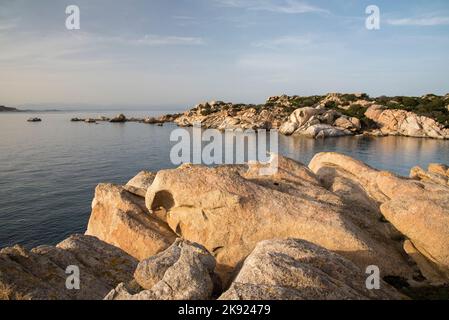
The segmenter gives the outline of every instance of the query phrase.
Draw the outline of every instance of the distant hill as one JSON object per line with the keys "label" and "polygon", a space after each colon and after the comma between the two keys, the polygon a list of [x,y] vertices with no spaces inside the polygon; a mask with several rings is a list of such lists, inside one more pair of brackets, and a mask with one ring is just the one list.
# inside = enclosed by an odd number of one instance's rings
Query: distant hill
{"label": "distant hill", "polygon": [[0,106],[0,112],[17,112],[21,111],[15,108],[8,107],[2,106]]}

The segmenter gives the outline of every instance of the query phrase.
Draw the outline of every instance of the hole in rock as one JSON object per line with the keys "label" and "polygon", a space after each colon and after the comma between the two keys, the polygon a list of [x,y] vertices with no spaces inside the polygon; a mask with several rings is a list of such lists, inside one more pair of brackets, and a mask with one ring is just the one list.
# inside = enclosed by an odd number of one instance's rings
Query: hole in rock
{"label": "hole in rock", "polygon": [[174,201],[173,197],[171,193],[165,190],[164,190],[157,192],[154,197],[151,208],[152,210],[156,210],[162,207],[163,208],[167,211],[171,209],[174,205]]}

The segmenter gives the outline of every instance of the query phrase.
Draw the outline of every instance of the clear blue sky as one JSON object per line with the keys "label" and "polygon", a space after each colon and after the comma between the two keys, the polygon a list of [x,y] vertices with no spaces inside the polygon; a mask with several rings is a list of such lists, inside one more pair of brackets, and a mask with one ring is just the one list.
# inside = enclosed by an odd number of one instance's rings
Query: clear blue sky
{"label": "clear blue sky", "polygon": [[[200,101],[211,100],[261,103],[269,96],[283,93],[305,95],[333,92],[366,92],[372,95],[419,95],[430,92],[441,94],[449,93],[449,0],[385,0],[381,1],[331,0],[310,1],[290,0],[142,0],[119,1],[99,0],[27,0],[0,0],[0,104],[12,106],[31,105],[140,107],[173,106],[188,107]],[[365,28],[365,8],[373,3],[381,9],[381,30],[371,32]],[[79,5],[81,12],[81,30],[70,31],[65,28],[65,7],[72,4]]]}

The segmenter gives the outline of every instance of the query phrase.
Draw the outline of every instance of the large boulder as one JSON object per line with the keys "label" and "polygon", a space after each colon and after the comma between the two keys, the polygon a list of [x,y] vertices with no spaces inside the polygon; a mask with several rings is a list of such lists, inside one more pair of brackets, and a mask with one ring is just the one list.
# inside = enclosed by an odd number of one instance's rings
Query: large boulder
{"label": "large boulder", "polygon": [[[29,299],[36,300],[101,299],[120,282],[130,281],[133,277],[133,273],[137,265],[137,261],[120,249],[112,246],[93,237],[81,235],[74,235],[55,246],[42,246],[29,250],[20,246],[16,246],[0,250],[0,300],[7,299]],[[70,274],[65,274],[68,266],[77,266],[80,271],[80,290],[66,288],[66,281]]]}
{"label": "large boulder", "polygon": [[163,207],[165,213],[165,219],[171,228],[178,236],[203,245],[214,255],[218,263],[217,270],[224,280],[228,279],[236,266],[251,252],[259,241],[277,237],[282,238],[293,237],[302,238],[338,252],[351,259],[361,267],[373,264],[379,265],[385,275],[404,275],[410,272],[398,251],[373,228],[358,224],[346,212],[352,209],[344,204],[337,195],[320,186],[318,181],[306,167],[294,161],[278,156],[278,172],[268,176],[257,174],[251,164],[247,173],[239,166],[222,166],[211,168],[201,166],[185,165],[176,169],[159,171],[146,196],[146,206],[151,212]]}
{"label": "large boulder", "polygon": [[95,236],[104,241],[120,248],[139,260],[144,259],[166,249],[175,241],[176,237],[175,233],[170,229],[166,223],[151,215],[146,208],[144,199],[129,192],[122,187],[117,185],[107,184],[99,184],[95,191],[95,197],[92,204],[92,212],[90,217],[86,234]]}
{"label": "large boulder", "polygon": [[135,272],[135,278],[137,282],[143,289],[141,292],[132,292],[126,284],[121,284],[107,295],[106,300],[201,300],[210,299],[216,287],[216,279],[214,274],[215,264],[215,260],[211,254],[202,246],[182,239],[177,239],[173,245],[163,252],[140,262]]}
{"label": "large boulder", "polygon": [[339,128],[356,132],[357,131],[361,129],[361,123],[359,119],[354,117],[350,117],[342,116],[337,119],[333,124],[335,126]]}
{"label": "large boulder", "polygon": [[314,108],[310,107],[303,107],[305,108],[300,108],[294,111],[290,116],[287,122],[286,122],[281,126],[280,131],[281,134],[290,135],[294,133],[298,129],[309,121],[313,116],[317,115],[320,111]]}
{"label": "large boulder", "polygon": [[436,273],[444,274],[446,278],[445,282],[449,283],[449,190],[447,190],[446,197],[438,199],[429,197],[424,191],[421,196],[411,197],[405,194],[381,205],[381,210],[386,219],[390,222],[400,231],[409,238],[414,247],[424,256],[428,259],[431,264],[437,267]]}
{"label": "large boulder", "polygon": [[339,137],[343,136],[352,135],[351,131],[341,128],[333,126],[326,124],[314,124],[299,132],[297,132],[298,134],[311,138],[318,138],[335,137]]}
{"label": "large boulder", "polygon": [[[347,156],[335,153],[322,153],[315,155],[309,165],[310,169],[316,174],[327,188],[334,191],[357,207],[372,207],[375,213],[376,206],[380,206],[380,213],[401,234],[408,238],[413,246],[420,254],[428,259],[427,265],[438,267],[433,273],[446,275],[447,281],[449,281],[449,244],[447,240],[449,236],[449,185],[435,178],[435,173],[425,172],[421,169],[414,168],[411,175],[415,180],[400,177],[385,171],[379,171]],[[342,181],[351,186],[350,192],[337,192],[344,189],[339,187]],[[422,270],[422,274],[431,274],[426,270]],[[425,266],[422,262],[417,266]],[[394,231],[390,234],[394,237]],[[414,251],[408,249],[409,253]]]}
{"label": "large boulder", "polygon": [[307,241],[294,239],[286,239],[284,240],[268,240],[260,242],[246,259],[242,267],[228,290],[221,295],[220,299],[227,300],[325,300],[348,299],[399,299],[403,297],[391,287],[380,279],[380,288],[369,290],[366,285],[368,274],[353,263],[345,258]]}
{"label": "large boulder", "polygon": [[403,110],[397,109],[385,109],[377,105],[375,105],[367,109],[365,116],[374,121],[380,127],[380,131],[385,135],[398,135],[414,137],[425,137],[441,139],[449,139],[449,130],[433,119],[423,116],[418,116],[417,114]]}
{"label": "large boulder", "polygon": [[[287,121],[283,123],[279,130],[281,134],[288,135],[301,135],[312,138],[318,138],[335,137],[351,135],[360,128],[358,119],[345,117],[341,117],[341,114],[334,110],[329,110],[325,108],[317,108],[305,107],[297,109],[293,112]],[[343,118],[346,121],[343,123]]]}

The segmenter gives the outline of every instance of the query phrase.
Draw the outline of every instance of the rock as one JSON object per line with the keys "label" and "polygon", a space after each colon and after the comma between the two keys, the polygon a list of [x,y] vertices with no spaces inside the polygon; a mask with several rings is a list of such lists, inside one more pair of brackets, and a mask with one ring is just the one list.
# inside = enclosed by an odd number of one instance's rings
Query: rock
{"label": "rock", "polygon": [[384,282],[380,281],[380,290],[367,290],[366,285],[366,273],[350,261],[319,246],[303,240],[291,239],[283,240],[268,240],[260,242],[246,259],[242,267],[230,287],[219,299],[226,300],[301,300],[378,299],[400,299],[404,297]]}
{"label": "rock", "polygon": [[[448,184],[448,178],[444,173],[444,175],[439,173],[431,172],[432,171],[427,172],[417,165],[416,167],[412,168],[410,174],[410,178],[421,181],[434,183],[446,185]],[[435,170],[435,167],[431,169]]]}
{"label": "rock", "polygon": [[367,110],[365,114],[366,117],[374,121],[380,128],[381,132],[385,135],[398,135],[414,137],[424,137],[441,139],[445,139],[449,138],[449,129],[445,129],[441,124],[430,118],[422,116],[419,116],[415,113],[397,109],[385,109],[378,105],[374,105]]}
{"label": "rock", "polygon": [[335,127],[330,125],[322,124],[317,124],[309,127],[300,133],[301,135],[312,138],[318,138],[335,137],[339,137],[343,136],[352,135],[352,133],[348,130]]}
{"label": "rock", "polygon": [[175,123],[182,127],[191,126],[195,123],[201,123],[203,128],[213,128],[221,130],[234,129],[251,129],[255,130],[276,128],[280,127],[281,123],[285,121],[289,114],[282,106],[278,105],[272,107],[266,106],[244,105],[213,101],[197,105],[192,109],[175,118]]}
{"label": "rock", "polygon": [[417,250],[437,267],[436,273],[445,275],[446,283],[449,283],[449,243],[447,240],[449,236],[449,190],[447,190],[445,195],[438,199],[436,197],[433,199],[423,191],[421,196],[415,196],[402,195],[381,205],[381,210],[386,219],[393,224],[396,228],[410,239]]}
{"label": "rock", "polygon": [[144,119],[144,123],[151,124],[156,124],[161,122],[159,121],[154,117],[149,117]]}
{"label": "rock", "polygon": [[287,122],[282,125],[280,129],[280,133],[287,135],[291,135],[292,134],[298,129],[305,124],[315,115],[319,113],[317,109],[309,107],[304,107],[306,108],[301,108],[294,111],[290,116]]}
{"label": "rock", "polygon": [[129,192],[141,197],[145,197],[147,190],[151,185],[155,178],[156,174],[148,171],[141,171],[141,172],[129,181],[124,187]]}
{"label": "rock", "polygon": [[287,135],[292,135],[297,129],[297,124],[289,121],[282,124],[279,130],[280,133],[289,136]]}
{"label": "rock", "polygon": [[[82,300],[101,299],[120,282],[130,281],[137,265],[137,261],[118,248],[114,247],[103,242],[94,237],[79,235],[74,235],[55,246],[40,246],[29,251],[21,246],[16,246],[0,250],[0,300],[7,299],[56,300],[78,299]],[[67,266],[78,266],[80,271],[80,290],[67,290],[66,281],[70,274],[66,274]]]}
{"label": "rock", "polygon": [[71,118],[71,120],[69,121],[74,122],[81,122],[85,120],[83,119],[82,119],[75,117],[76,118]]}
{"label": "rock", "polygon": [[[394,226],[399,232],[410,240],[418,252],[438,267],[437,273],[444,274],[448,277],[449,263],[449,244],[446,240],[449,236],[449,213],[448,209],[449,197],[449,185],[434,180],[428,181],[429,173],[424,173],[426,179],[422,179],[423,174],[421,169],[419,176],[421,180],[417,181],[396,176],[388,172],[379,171],[347,156],[334,153],[323,153],[315,155],[309,165],[310,169],[316,174],[327,188],[334,191],[334,184],[343,179],[354,185],[357,191],[351,193],[365,193],[361,200],[357,200],[350,194],[347,199],[357,206],[374,207],[380,204],[380,211],[386,220]],[[412,170],[412,176],[417,176],[417,169]],[[429,272],[422,270],[423,274]]]}
{"label": "rock", "polygon": [[115,123],[122,123],[127,121],[126,117],[124,116],[126,115],[120,114],[114,117],[115,118],[110,119],[110,122]]}
{"label": "rock", "polygon": [[217,259],[217,271],[226,283],[235,267],[250,253],[259,241],[277,237],[281,238],[292,237],[302,238],[338,252],[352,260],[360,266],[375,264],[381,266],[382,272],[388,275],[402,275],[411,273],[403,258],[394,247],[373,229],[357,225],[346,212],[351,209],[346,206],[337,195],[321,187],[307,168],[292,160],[285,160],[280,156],[278,173],[271,176],[256,175],[250,164],[247,174],[242,166],[222,166],[211,168],[201,166],[185,165],[176,169],[159,171],[146,196],[146,207],[152,211],[163,206],[170,227],[178,236],[206,247]]}
{"label": "rock", "polygon": [[430,165],[429,163],[428,169],[429,173],[439,174],[440,175],[449,177],[449,168],[447,165],[441,164],[431,163]]}
{"label": "rock", "polygon": [[84,122],[89,123],[96,123],[96,120],[91,118],[88,118],[84,120]]}
{"label": "rock", "polygon": [[[291,115],[288,121],[283,124],[280,128],[280,133],[286,135],[300,135],[312,138],[339,137],[354,134],[349,129],[350,129],[354,132],[360,129],[360,127],[357,129],[357,121],[351,122],[352,118],[342,117],[336,110],[328,110],[325,108],[316,108],[306,107],[295,110]],[[344,119],[346,122],[342,123]]]}
{"label": "rock", "polygon": [[404,242],[404,249],[407,254],[415,261],[424,277],[430,281],[434,285],[441,285],[447,282],[447,279],[444,273],[440,272],[438,266],[431,261],[419,252],[419,251],[409,239]]}
{"label": "rock", "polygon": [[338,118],[333,124],[333,125],[342,129],[353,131],[355,132],[361,129],[361,124],[359,119],[352,117],[346,117],[345,116]]}
{"label": "rock", "polygon": [[109,300],[201,300],[210,299],[214,290],[214,276],[215,260],[205,248],[197,244],[185,240],[177,239],[173,245],[163,252],[140,262],[135,272],[135,278],[137,282],[144,290],[137,293],[132,294],[124,283],[120,285],[105,298]]}
{"label": "rock", "polygon": [[120,248],[132,256],[140,260],[147,258],[164,250],[172,244],[175,240],[176,236],[165,223],[150,215],[146,209],[145,204],[143,199],[130,193],[120,186],[109,184],[101,184],[96,187],[95,196],[92,205],[92,210],[86,234],[95,236],[104,241]]}
{"label": "rock", "polygon": [[26,121],[29,122],[39,122],[43,121],[39,118],[35,117],[36,118],[30,118]]}

